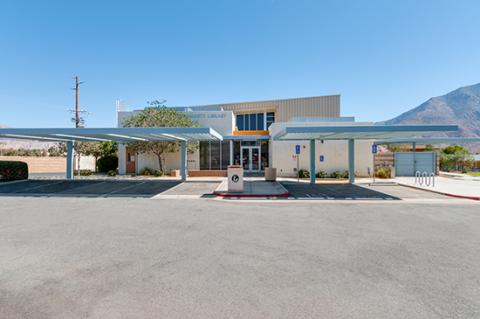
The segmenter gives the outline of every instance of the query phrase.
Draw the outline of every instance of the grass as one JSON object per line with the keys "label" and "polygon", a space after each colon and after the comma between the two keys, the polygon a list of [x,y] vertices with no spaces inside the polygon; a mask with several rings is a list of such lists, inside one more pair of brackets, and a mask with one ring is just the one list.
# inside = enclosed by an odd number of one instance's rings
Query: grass
{"label": "grass", "polygon": [[475,172],[471,171],[466,173],[471,176],[480,177],[480,172]]}

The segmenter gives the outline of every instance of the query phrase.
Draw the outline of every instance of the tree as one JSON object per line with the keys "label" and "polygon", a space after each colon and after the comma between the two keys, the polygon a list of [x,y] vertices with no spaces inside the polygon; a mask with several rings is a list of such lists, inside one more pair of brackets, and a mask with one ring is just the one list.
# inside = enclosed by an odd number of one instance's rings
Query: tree
{"label": "tree", "polygon": [[[164,105],[158,101],[148,102],[150,106],[126,119],[123,123],[123,127],[197,127],[198,125],[188,116]],[[166,153],[174,153],[179,151],[181,146],[179,142],[166,142],[162,141],[154,142],[144,142],[140,141],[128,143],[128,146],[138,153],[154,153],[157,157],[160,171],[164,172],[164,157]],[[194,152],[198,147],[198,143],[187,143],[187,151],[190,153]]]}
{"label": "tree", "polygon": [[440,162],[442,169],[450,169],[454,168],[456,171],[463,170],[465,166],[465,162],[472,161],[473,158],[469,151],[465,147],[457,145],[452,145],[444,148],[441,152],[441,162]]}
{"label": "tree", "polygon": [[110,141],[104,142],[80,142],[76,143],[76,150],[80,155],[93,156],[95,160],[95,170],[97,170],[97,162],[99,158],[111,155],[115,153],[117,149],[117,144]]}
{"label": "tree", "polygon": [[62,157],[66,155],[67,150],[66,143],[58,143],[48,148],[48,156],[58,157]]}

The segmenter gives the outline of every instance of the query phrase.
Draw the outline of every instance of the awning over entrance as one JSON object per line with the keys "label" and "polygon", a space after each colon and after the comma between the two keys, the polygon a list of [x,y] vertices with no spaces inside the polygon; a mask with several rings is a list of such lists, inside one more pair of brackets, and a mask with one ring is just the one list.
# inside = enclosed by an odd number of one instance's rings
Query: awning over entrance
{"label": "awning over entrance", "polygon": [[407,137],[412,137],[432,133],[440,132],[457,131],[458,125],[358,125],[340,126],[332,125],[330,126],[287,126],[274,136],[273,139],[278,140],[310,140],[314,139],[329,140],[369,139],[385,139]]}
{"label": "awning over entrance", "polygon": [[67,143],[67,170],[66,175],[67,179],[73,179],[73,141],[88,141],[92,142],[113,141],[124,143],[139,141],[152,142],[159,141],[180,142],[181,146],[181,172],[182,180],[186,180],[187,154],[187,142],[196,140],[205,141],[223,140],[223,137],[217,132],[211,128],[191,128],[178,127],[174,128],[4,128],[0,129],[0,138],[7,138],[62,142]]}
{"label": "awning over entrance", "polygon": [[358,124],[356,125],[330,125],[308,126],[288,126],[282,129],[272,137],[275,140],[310,140],[310,183],[315,184],[315,163],[316,159],[315,150],[315,140],[348,140],[348,150],[349,182],[354,184],[355,178],[355,139],[377,140],[381,139],[386,142],[389,139],[402,138],[406,140],[410,140],[418,136],[432,133],[458,131],[458,125],[372,125]]}
{"label": "awning over entrance", "polygon": [[0,129],[0,138],[9,138],[48,141],[58,141],[62,142],[73,141],[114,141],[121,142],[146,141],[184,141],[199,140],[204,141],[223,140],[222,136],[217,132],[211,128],[189,128],[178,127],[174,128],[4,128]]}

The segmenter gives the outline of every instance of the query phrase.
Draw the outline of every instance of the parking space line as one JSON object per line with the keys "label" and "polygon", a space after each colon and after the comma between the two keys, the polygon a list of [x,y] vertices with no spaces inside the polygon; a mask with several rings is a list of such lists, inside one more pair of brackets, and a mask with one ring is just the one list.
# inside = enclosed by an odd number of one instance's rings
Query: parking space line
{"label": "parking space line", "polygon": [[[138,186],[142,185],[148,182],[149,181],[143,181],[139,183],[133,183],[133,185],[130,185],[123,188],[119,189],[106,193],[99,195],[103,197],[110,195],[112,195],[125,190]],[[141,195],[140,193],[139,195]]]}

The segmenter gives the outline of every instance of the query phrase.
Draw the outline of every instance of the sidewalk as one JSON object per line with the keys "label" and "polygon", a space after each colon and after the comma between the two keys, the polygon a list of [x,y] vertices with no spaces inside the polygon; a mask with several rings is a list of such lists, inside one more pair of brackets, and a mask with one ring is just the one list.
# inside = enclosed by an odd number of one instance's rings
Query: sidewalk
{"label": "sidewalk", "polygon": [[458,197],[463,197],[473,199],[480,200],[480,180],[474,179],[457,179],[438,176],[435,179],[435,187],[415,184],[415,177],[398,177],[393,180],[402,185],[411,186],[427,190],[430,190],[445,194],[446,195]]}

